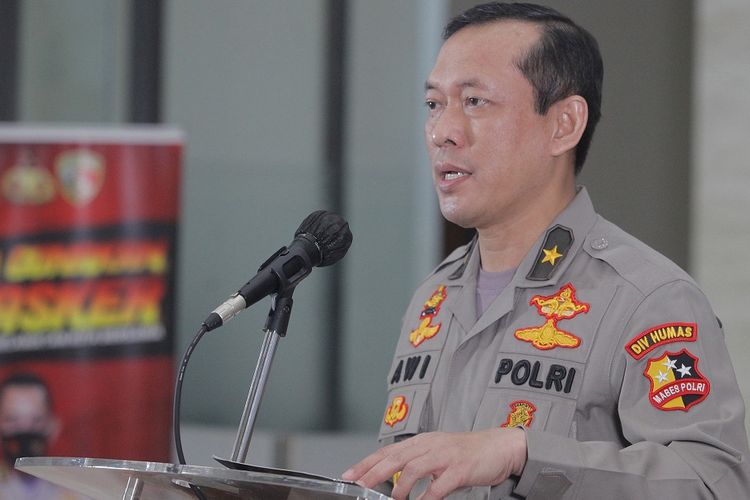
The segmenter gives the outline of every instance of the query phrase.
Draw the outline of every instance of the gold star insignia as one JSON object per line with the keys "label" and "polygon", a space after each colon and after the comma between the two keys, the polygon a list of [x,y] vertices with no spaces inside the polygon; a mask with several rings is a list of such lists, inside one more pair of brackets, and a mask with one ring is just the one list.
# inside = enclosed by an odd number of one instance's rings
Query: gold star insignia
{"label": "gold star insignia", "polygon": [[550,262],[554,266],[557,259],[563,256],[563,254],[558,253],[558,248],[556,244],[551,250],[543,249],[545,255],[541,262],[541,263]]}

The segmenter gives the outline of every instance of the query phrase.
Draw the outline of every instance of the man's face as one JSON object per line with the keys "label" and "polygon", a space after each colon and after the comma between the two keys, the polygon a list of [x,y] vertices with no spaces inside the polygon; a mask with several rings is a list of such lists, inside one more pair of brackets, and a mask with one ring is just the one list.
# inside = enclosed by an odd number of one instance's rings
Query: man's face
{"label": "man's face", "polygon": [[462,226],[482,229],[520,217],[546,189],[545,178],[551,163],[547,148],[554,131],[552,120],[536,113],[533,87],[517,67],[517,62],[540,37],[540,29],[532,23],[501,21],[462,29],[449,38],[444,44],[426,84],[426,100],[428,115],[425,126],[426,141],[433,170],[433,179],[444,218]]}
{"label": "man's face", "polygon": [[47,435],[51,433],[53,420],[43,389],[33,385],[11,385],[6,387],[0,399],[0,435],[5,436],[23,433],[37,433]]}
{"label": "man's face", "polygon": [[43,456],[47,454],[49,441],[55,436],[58,428],[57,420],[51,412],[44,388],[35,385],[25,384],[7,385],[0,395],[0,442],[2,446],[3,456],[8,466],[12,468],[17,458],[32,456]]}

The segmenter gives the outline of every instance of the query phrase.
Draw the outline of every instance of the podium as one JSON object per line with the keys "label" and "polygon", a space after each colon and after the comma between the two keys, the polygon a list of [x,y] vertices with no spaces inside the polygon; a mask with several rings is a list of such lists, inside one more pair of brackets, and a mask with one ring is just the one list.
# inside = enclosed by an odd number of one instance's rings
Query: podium
{"label": "podium", "polygon": [[[175,394],[174,419],[175,440],[180,461],[184,462],[179,436],[179,403],[183,376],[192,351],[205,333],[219,327],[249,305],[273,291],[274,295],[264,330],[265,335],[236,438],[231,460],[216,459],[227,468],[93,458],[24,457],[16,460],[14,468],[97,500],[187,500],[199,498],[190,486],[198,486],[202,496],[209,500],[241,499],[246,500],[340,500],[344,499],[391,500],[388,496],[352,483],[298,472],[252,466],[245,463],[256,418],[272,361],[280,339],[285,336],[293,304],[292,295],[297,284],[315,266],[332,264],[342,257],[350,246],[352,237],[346,222],[340,216],[319,210],[308,216],[300,227],[290,248],[283,247],[263,264],[258,273],[264,272],[264,278],[253,286],[261,286],[263,293],[256,297],[257,290],[249,292],[255,300],[247,302],[243,293],[244,287],[213,311],[201,326],[185,354],[178,375]],[[320,257],[315,261],[310,249],[304,246],[315,247]],[[292,260],[280,259],[288,255],[298,260],[286,270]]]}
{"label": "podium", "polygon": [[15,468],[22,471],[98,500],[189,500],[197,498],[188,484],[199,486],[208,500],[227,500],[232,499],[255,500],[337,500],[350,499],[373,500],[391,500],[385,495],[349,482],[279,473],[261,472],[214,467],[169,464],[165,463],[88,458],[27,457],[16,460]]}

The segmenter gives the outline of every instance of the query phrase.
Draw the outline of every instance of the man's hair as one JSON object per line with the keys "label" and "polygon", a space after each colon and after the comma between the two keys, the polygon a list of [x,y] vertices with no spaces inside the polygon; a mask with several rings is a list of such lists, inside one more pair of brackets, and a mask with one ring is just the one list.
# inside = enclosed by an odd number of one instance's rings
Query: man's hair
{"label": "man's hair", "polygon": [[6,389],[12,386],[16,386],[37,387],[43,391],[46,404],[50,411],[52,410],[52,398],[50,390],[48,386],[44,380],[35,374],[31,373],[20,372],[12,374],[0,382],[0,398],[2,398]]}
{"label": "man's hair", "polygon": [[575,174],[579,173],[585,161],[595,128],[601,116],[601,103],[603,72],[603,64],[597,41],[591,34],[557,11],[547,7],[525,3],[511,3],[492,2],[471,7],[448,22],[442,35],[445,41],[458,31],[468,26],[485,24],[498,21],[511,20],[530,22],[542,26],[542,33],[538,42],[517,62],[517,66],[534,88],[536,112],[543,116],[553,104],[572,95],[579,95],[586,100],[589,112],[587,125],[575,151]]}

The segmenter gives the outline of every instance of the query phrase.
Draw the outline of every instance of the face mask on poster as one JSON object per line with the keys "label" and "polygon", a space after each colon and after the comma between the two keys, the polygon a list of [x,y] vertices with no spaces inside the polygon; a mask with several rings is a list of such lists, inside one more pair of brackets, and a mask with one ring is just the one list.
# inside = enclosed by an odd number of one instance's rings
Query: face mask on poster
{"label": "face mask on poster", "polygon": [[26,457],[43,456],[47,455],[48,444],[48,440],[45,434],[34,432],[27,432],[25,433],[19,433],[2,437],[2,446],[4,457],[7,462],[12,468],[17,458]]}

